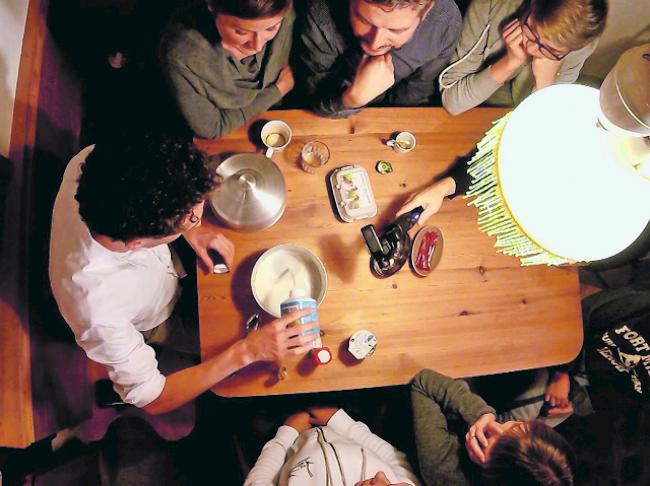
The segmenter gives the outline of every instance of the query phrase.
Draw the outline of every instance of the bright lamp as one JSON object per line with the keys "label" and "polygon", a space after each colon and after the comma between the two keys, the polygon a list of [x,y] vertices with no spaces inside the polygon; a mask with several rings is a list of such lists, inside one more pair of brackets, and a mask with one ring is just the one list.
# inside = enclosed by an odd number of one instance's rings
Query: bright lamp
{"label": "bright lamp", "polygon": [[477,153],[469,163],[469,172],[473,181],[467,194],[479,211],[479,228],[496,239],[496,246],[500,252],[519,257],[522,265],[545,264],[553,265],[604,260],[624,250],[639,237],[650,221],[650,179],[646,177],[644,139],[636,137],[637,142],[629,143],[630,137],[620,131],[605,130],[599,120],[604,119],[599,100],[599,90],[579,85],[555,85],[536,92],[523,101],[515,110],[497,122],[479,145]]}

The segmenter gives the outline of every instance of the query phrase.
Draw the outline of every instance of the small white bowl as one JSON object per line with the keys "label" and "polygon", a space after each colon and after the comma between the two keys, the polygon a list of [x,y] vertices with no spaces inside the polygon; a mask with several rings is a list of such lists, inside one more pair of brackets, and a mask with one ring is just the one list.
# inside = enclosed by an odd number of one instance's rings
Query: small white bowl
{"label": "small white bowl", "polygon": [[388,141],[387,145],[393,148],[394,151],[398,153],[407,153],[411,151],[415,148],[416,144],[416,138],[412,133],[408,132],[399,132],[394,139]]}
{"label": "small white bowl", "polygon": [[255,264],[251,277],[251,286],[254,298],[260,307],[268,313],[276,317],[280,317],[280,303],[288,299],[290,290],[294,288],[301,288],[306,291],[306,295],[314,299],[320,305],[326,293],[328,282],[326,270],[320,259],[309,250],[303,247],[291,244],[283,244],[269,249],[261,255]]}

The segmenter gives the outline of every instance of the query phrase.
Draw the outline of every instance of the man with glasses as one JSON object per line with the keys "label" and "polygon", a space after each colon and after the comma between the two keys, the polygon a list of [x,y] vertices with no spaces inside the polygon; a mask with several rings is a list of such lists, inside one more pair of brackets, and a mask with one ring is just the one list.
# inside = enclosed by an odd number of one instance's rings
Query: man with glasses
{"label": "man with glasses", "polygon": [[182,267],[173,257],[168,244],[183,236],[194,250],[202,263],[210,269],[212,263],[207,250],[218,251],[229,268],[233,263],[234,247],[226,237],[203,229],[200,225],[205,197],[216,185],[204,155],[188,141],[174,138],[146,136],[117,139],[85,148],[68,163],[53,209],[49,270],[51,286],[60,311],[74,333],[76,340],[90,359],[106,367],[114,389],[123,401],[155,414],[172,410],[191,400],[237,370],[255,361],[277,361],[288,355],[303,353],[309,350],[307,339],[298,334],[318,325],[314,323],[287,329],[286,325],[306,313],[294,313],[252,332],[223,351],[199,364],[165,376],[159,371],[155,350],[147,343],[166,339],[160,334],[168,334],[169,339],[182,338],[185,333],[177,327],[181,319],[174,311],[181,293],[179,280],[183,273]]}
{"label": "man with glasses", "polygon": [[307,5],[305,18],[294,50],[299,66],[295,72],[301,87],[310,99],[310,106],[319,114],[330,117],[347,117],[367,106],[414,106],[430,104],[435,90],[435,80],[450,58],[460,31],[461,19],[458,8],[452,0],[310,0]]}
{"label": "man with glasses", "polygon": [[466,13],[460,38],[452,62],[442,73],[439,79],[443,105],[451,114],[456,115],[483,103],[494,106],[516,106],[533,91],[558,83],[573,83],[577,78],[584,62],[596,48],[597,42],[604,29],[608,9],[606,0],[523,0],[473,0]]}

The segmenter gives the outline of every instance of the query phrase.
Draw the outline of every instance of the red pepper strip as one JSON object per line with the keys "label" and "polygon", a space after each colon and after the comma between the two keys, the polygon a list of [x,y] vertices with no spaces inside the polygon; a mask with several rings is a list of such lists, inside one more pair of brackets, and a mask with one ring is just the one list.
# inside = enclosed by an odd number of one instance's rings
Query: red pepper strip
{"label": "red pepper strip", "polygon": [[432,231],[425,234],[422,239],[418,252],[416,259],[416,267],[422,270],[426,271],[430,270],[431,259],[433,255],[434,251],[435,245],[439,236],[437,232]]}

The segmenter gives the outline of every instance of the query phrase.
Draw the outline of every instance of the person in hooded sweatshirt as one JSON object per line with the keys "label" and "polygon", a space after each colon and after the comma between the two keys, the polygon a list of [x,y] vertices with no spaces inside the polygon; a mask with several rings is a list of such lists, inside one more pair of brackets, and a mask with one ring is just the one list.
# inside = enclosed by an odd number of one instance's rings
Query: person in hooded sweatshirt
{"label": "person in hooded sweatshirt", "polygon": [[345,485],[349,486],[388,485],[416,486],[420,485],[405,455],[390,444],[371,432],[364,423],[353,420],[344,410],[331,407],[314,407],[306,411],[302,411],[292,415],[279,427],[275,437],[266,443],[255,465],[245,480],[244,486],[300,486],[319,485],[332,486]]}

